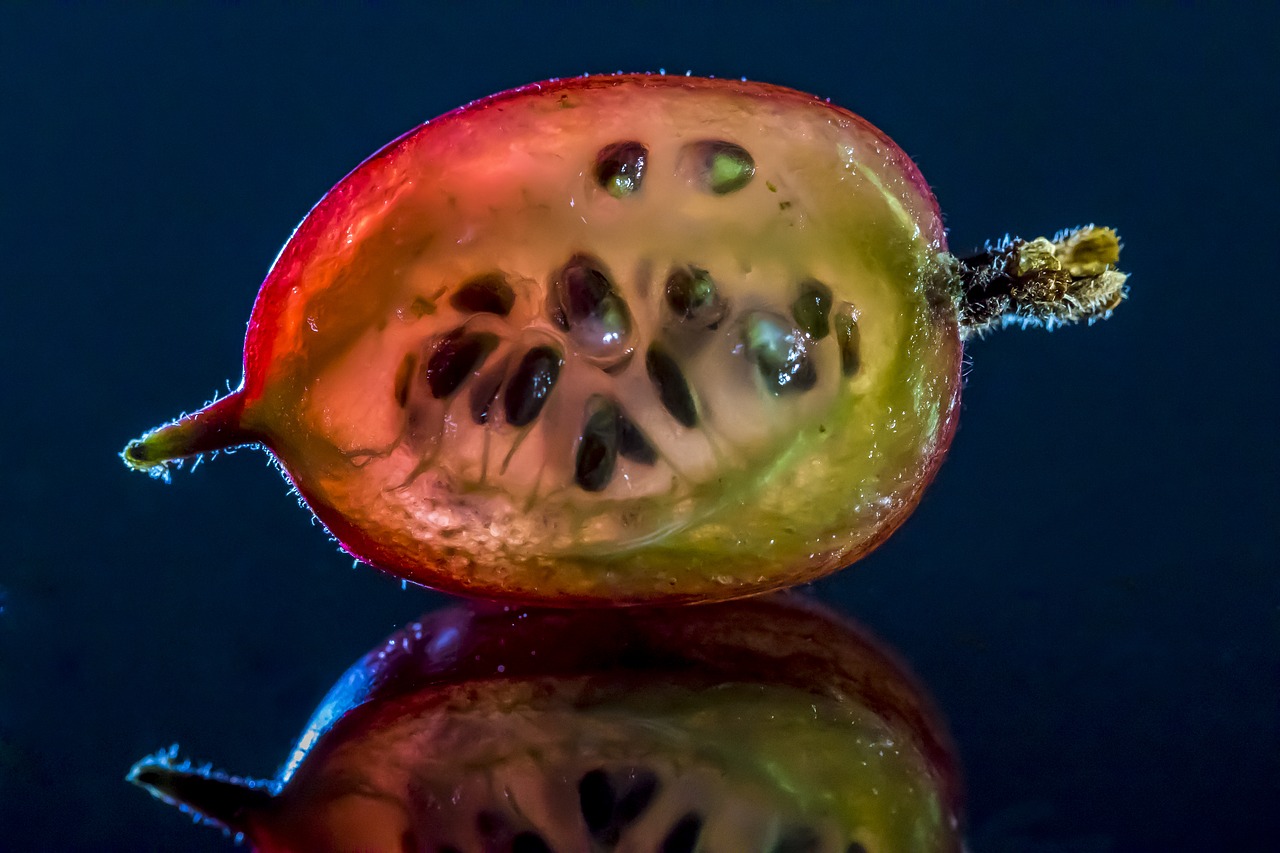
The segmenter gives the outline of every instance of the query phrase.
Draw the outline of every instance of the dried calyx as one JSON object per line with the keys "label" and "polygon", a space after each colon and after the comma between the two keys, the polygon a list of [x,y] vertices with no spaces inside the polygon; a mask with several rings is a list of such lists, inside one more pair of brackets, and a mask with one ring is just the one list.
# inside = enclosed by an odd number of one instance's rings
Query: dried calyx
{"label": "dried calyx", "polygon": [[956,273],[962,290],[958,307],[962,333],[967,339],[1012,324],[1052,328],[1066,324],[1107,318],[1127,295],[1126,275],[1115,268],[1121,246],[1115,230],[1091,225],[1058,233],[1052,240],[1043,237],[1032,240],[1007,239],[981,253],[957,261]]}

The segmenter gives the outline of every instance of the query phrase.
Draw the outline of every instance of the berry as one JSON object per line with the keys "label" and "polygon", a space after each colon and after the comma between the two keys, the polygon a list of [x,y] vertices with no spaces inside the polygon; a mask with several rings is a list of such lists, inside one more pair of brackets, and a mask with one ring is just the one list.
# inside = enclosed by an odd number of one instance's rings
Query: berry
{"label": "berry", "polygon": [[552,81],[493,96],[431,121],[392,143],[338,184],[302,222],[264,281],[250,320],[241,388],[192,416],[153,431],[125,448],[127,464],[162,475],[183,456],[254,442],[274,453],[303,499],[351,554],[401,578],[455,592],[550,603],[723,600],[802,582],[849,564],[888,536],[909,514],[943,458],[956,422],[963,338],[1012,321],[1049,323],[1106,315],[1124,295],[1114,232],[1090,227],[1052,241],[1009,242],[965,261],[949,255],[937,204],[913,162],[885,136],[854,114],[797,91],[746,82],[636,75]]}

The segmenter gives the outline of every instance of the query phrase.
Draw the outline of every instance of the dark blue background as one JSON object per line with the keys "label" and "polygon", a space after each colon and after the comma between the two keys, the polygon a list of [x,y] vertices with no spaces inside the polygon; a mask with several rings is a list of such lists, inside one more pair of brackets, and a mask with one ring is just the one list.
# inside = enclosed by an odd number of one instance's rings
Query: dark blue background
{"label": "dark blue background", "polygon": [[344,666],[389,631],[439,600],[364,570],[336,551],[257,452],[221,458],[167,487],[126,471],[115,456],[127,438],[205,400],[237,376],[244,325],[259,281],[293,224],[330,185],[381,144],[419,122],[478,96],[544,77],[621,69],[745,76],[817,92],[870,118],[916,158],[947,212],[953,248],[962,251],[1007,231],[1033,236],[1094,219],[1121,229],[1133,296],[1110,323],[1053,333],[1009,331],[973,345],[961,429],[938,481],[906,528],[856,569],[818,584],[816,590],[894,643],[929,683],[952,724],[967,770],[975,851],[1280,850],[1280,515],[1277,511],[1277,58],[1276,7],[1148,4],[871,12],[848,4],[560,4],[554,12],[484,2],[413,12],[392,4],[285,10],[231,4],[202,11],[7,4],[0,9],[0,287],[3,365],[0,453],[5,551],[0,564],[0,848],[8,850],[225,850],[226,842],[122,783],[132,761],[176,739],[187,753],[242,773],[272,775],[314,703]]}

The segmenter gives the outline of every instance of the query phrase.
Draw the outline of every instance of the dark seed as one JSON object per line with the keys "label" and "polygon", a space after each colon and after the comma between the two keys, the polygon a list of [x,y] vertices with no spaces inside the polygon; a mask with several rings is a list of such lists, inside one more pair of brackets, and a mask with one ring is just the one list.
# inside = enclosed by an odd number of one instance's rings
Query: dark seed
{"label": "dark seed", "polygon": [[595,168],[595,177],[598,184],[617,199],[640,191],[647,155],[647,148],[642,143],[634,141],[625,141],[609,145],[602,149],[597,156]]}
{"label": "dark seed", "polygon": [[836,337],[841,357],[841,367],[843,375],[847,377],[855,375],[859,371],[861,362],[860,355],[860,334],[852,306],[847,305],[841,310],[837,311],[834,320],[836,332]]}
{"label": "dark seed", "polygon": [[578,444],[575,460],[574,480],[584,491],[595,492],[603,490],[612,478],[616,465],[619,434],[619,411],[616,405],[609,401],[603,401],[596,404],[595,410],[588,417]]}
{"label": "dark seed", "polygon": [[792,315],[799,327],[813,340],[820,340],[829,334],[829,314],[832,302],[831,289],[824,284],[813,279],[809,279],[801,283],[800,294],[792,303]]}
{"label": "dark seed", "polygon": [[473,372],[479,368],[498,343],[497,336],[486,333],[469,333],[459,329],[446,335],[437,342],[433,353],[423,371],[433,397],[439,399],[451,396]]}
{"label": "dark seed", "polygon": [[619,822],[620,828],[632,822],[641,815],[651,802],[658,789],[658,777],[650,771],[639,770],[630,775],[617,804],[615,815]]}
{"label": "dark seed", "polygon": [[653,445],[640,429],[623,411],[619,410],[617,423],[618,451],[623,457],[644,465],[653,465],[657,460],[657,452]]}
{"label": "dark seed", "polygon": [[530,350],[524,355],[507,385],[504,399],[506,419],[512,425],[522,427],[532,422],[540,413],[554,387],[564,360],[558,351],[548,346],[539,346]]}
{"label": "dark seed", "polygon": [[693,853],[699,839],[703,823],[702,818],[695,813],[690,812],[679,819],[660,844],[659,853]]}
{"label": "dark seed", "polygon": [[492,407],[500,390],[506,372],[507,362],[503,361],[485,373],[481,374],[473,384],[469,393],[469,408],[473,422],[477,424],[484,424],[488,421]]}
{"label": "dark seed", "polygon": [[654,773],[644,770],[635,770],[625,773],[613,774],[613,779],[602,768],[586,773],[579,782],[580,805],[584,820],[591,835],[599,844],[616,845],[626,827],[639,817],[648,806],[657,792],[658,780]]}
{"label": "dark seed", "polygon": [[821,839],[817,832],[809,827],[801,826],[795,826],[785,829],[771,849],[770,853],[819,853],[821,846]]}
{"label": "dark seed", "polygon": [[518,833],[512,840],[511,849],[512,853],[554,853],[549,845],[536,833],[529,831]]}
{"label": "dark seed", "polygon": [[811,390],[816,383],[817,374],[802,334],[785,322],[782,318],[767,312],[754,312],[744,317],[741,338],[749,356],[754,362],[769,391],[774,395]]}
{"label": "dark seed", "polygon": [[609,825],[614,809],[615,795],[607,774],[601,768],[589,772],[583,776],[578,785],[580,808],[588,830],[594,835]]}
{"label": "dark seed", "polygon": [[669,273],[665,288],[666,302],[677,318],[709,328],[715,328],[727,313],[727,303],[720,295],[715,283],[706,270],[692,266],[676,267]]}
{"label": "dark seed", "polygon": [[470,313],[488,313],[505,317],[509,314],[514,303],[514,292],[502,274],[498,272],[489,272],[465,281],[450,298],[450,304],[457,310]]}
{"label": "dark seed", "polygon": [[853,841],[847,846],[844,853],[868,853],[866,847],[857,841]]}
{"label": "dark seed", "polygon": [[650,346],[646,354],[646,367],[649,377],[656,387],[661,403],[678,423],[689,428],[695,426],[698,420],[697,407],[689,386],[678,364],[660,345],[655,344]]}
{"label": "dark seed", "polygon": [[410,352],[405,355],[397,370],[394,381],[394,398],[399,406],[403,408],[407,402],[411,379],[414,373],[417,363],[417,354]]}
{"label": "dark seed", "polygon": [[727,194],[741,189],[750,183],[755,173],[754,159],[743,147],[730,142],[719,140],[706,140],[687,145],[681,155],[681,161],[690,172],[692,177],[706,190],[717,195]]}

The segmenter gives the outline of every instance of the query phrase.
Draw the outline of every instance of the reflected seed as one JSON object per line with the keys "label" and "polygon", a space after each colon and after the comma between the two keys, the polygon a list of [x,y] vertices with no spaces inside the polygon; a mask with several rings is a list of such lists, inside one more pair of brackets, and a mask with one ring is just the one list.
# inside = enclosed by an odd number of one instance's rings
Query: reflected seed
{"label": "reflected seed", "polygon": [[659,853],[694,853],[702,829],[703,821],[701,817],[695,813],[691,812],[681,817],[667,834],[659,848]]}
{"label": "reflected seed", "polygon": [[526,831],[518,834],[513,838],[511,845],[511,853],[554,853],[543,837],[534,832]]}
{"label": "reflected seed", "polygon": [[818,833],[811,828],[804,826],[794,826],[784,830],[771,849],[771,853],[821,853],[821,839]]}
{"label": "reflected seed", "polygon": [[616,845],[626,827],[638,818],[650,804],[659,786],[658,777],[650,771],[640,769],[607,774],[602,768],[588,772],[582,777],[578,786],[581,812],[588,829],[594,840],[604,845]]}

